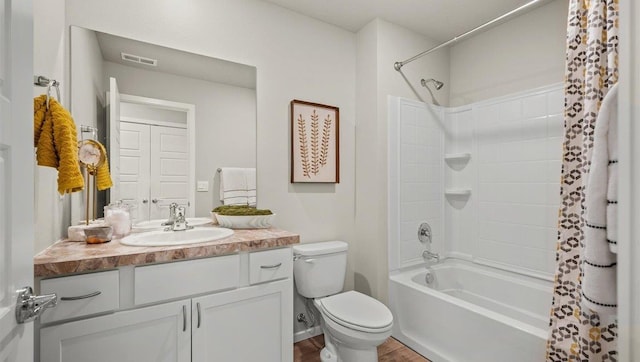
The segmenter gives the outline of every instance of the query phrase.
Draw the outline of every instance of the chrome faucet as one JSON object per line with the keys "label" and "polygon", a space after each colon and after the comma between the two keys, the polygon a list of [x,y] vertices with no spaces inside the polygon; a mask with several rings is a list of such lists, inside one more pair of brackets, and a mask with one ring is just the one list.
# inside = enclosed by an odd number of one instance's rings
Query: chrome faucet
{"label": "chrome faucet", "polygon": [[173,223],[170,228],[168,228],[164,230],[180,231],[184,231],[189,229],[193,229],[193,226],[189,226],[187,221],[186,220],[186,208],[182,206],[180,206],[176,208],[175,219]]}
{"label": "chrome faucet", "polygon": [[430,250],[425,250],[422,254],[422,256],[426,263],[429,265],[437,263],[440,261],[440,257],[439,254],[431,252]]}
{"label": "chrome faucet", "polygon": [[174,202],[169,205],[169,210],[170,216],[169,214],[169,219],[161,224],[163,226],[169,226],[173,225],[176,221],[176,210],[178,206],[178,204]]}

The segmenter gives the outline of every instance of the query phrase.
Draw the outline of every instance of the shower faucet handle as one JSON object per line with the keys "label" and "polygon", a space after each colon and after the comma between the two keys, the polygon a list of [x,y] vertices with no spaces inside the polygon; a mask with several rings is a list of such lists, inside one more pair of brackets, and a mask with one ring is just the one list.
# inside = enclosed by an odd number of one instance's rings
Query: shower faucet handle
{"label": "shower faucet handle", "polygon": [[422,244],[426,245],[430,245],[432,242],[432,231],[430,226],[428,223],[424,222],[425,223],[421,223],[418,229],[418,239]]}

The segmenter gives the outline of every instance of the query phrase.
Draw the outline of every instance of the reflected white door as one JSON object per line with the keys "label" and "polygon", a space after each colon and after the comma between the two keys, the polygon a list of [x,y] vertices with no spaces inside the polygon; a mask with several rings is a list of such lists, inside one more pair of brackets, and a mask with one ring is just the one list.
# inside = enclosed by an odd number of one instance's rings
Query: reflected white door
{"label": "reflected white door", "polygon": [[186,207],[188,216],[194,216],[193,208],[189,203],[189,150],[187,129],[157,126],[151,126],[151,165],[150,169],[151,179],[151,195],[152,201],[150,213],[151,219],[164,218],[168,216],[168,205],[173,202]]}
{"label": "reflected white door", "polygon": [[32,0],[0,0],[0,361],[33,361],[33,323],[17,324],[14,311],[17,297],[16,290],[33,284],[34,206],[34,181],[33,126],[31,122],[33,109],[32,97],[33,91],[33,27]]}
{"label": "reflected white door", "polygon": [[119,179],[120,195],[120,199],[126,203],[134,206],[131,211],[134,224],[140,221],[149,220],[150,188],[150,125],[125,122],[120,122],[120,146],[119,150],[120,158],[119,164],[120,168]]}
{"label": "reflected white door", "polygon": [[120,199],[125,202],[137,206],[132,210],[134,222],[152,219],[166,219],[169,214],[169,205],[174,202],[187,208],[187,216],[193,216],[194,212],[190,206],[188,194],[189,190],[189,151],[187,130],[183,128],[177,128],[121,121],[120,126],[120,174],[119,178],[120,190]]}

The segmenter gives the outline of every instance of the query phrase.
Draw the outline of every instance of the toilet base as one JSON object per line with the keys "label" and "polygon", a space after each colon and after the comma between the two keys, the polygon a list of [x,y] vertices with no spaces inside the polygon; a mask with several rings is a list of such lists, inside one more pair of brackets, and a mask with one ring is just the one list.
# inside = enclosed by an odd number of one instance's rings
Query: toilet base
{"label": "toilet base", "polygon": [[325,332],[325,348],[322,349],[320,353],[320,358],[322,362],[377,362],[378,358],[377,347],[365,349],[360,349],[352,348],[337,341],[336,341]]}
{"label": "toilet base", "polygon": [[321,362],[336,362],[338,361],[337,356],[336,354],[330,351],[329,351],[326,347],[321,350],[320,355]]}

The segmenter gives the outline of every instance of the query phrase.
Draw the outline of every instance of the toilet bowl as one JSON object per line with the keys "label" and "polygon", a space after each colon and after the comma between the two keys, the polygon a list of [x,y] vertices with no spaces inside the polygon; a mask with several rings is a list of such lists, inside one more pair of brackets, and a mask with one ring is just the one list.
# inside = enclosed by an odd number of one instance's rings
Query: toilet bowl
{"label": "toilet bowl", "polygon": [[294,245],[294,276],[299,294],[307,298],[313,298],[313,304],[320,311],[322,329],[325,336],[325,347],[321,352],[321,361],[326,362],[377,362],[377,346],[381,344],[390,336],[393,323],[393,317],[390,311],[384,304],[373,298],[355,291],[342,292],[346,270],[346,260],[347,244],[341,240],[309,244]]}
{"label": "toilet bowl", "polygon": [[390,337],[393,319],[390,311],[384,304],[363,294],[354,291],[351,291],[328,297],[315,299],[314,304],[322,316],[322,325],[325,336],[325,341],[329,340],[324,355],[328,352],[336,356],[336,361],[349,361],[358,362],[377,361],[377,347]]}

